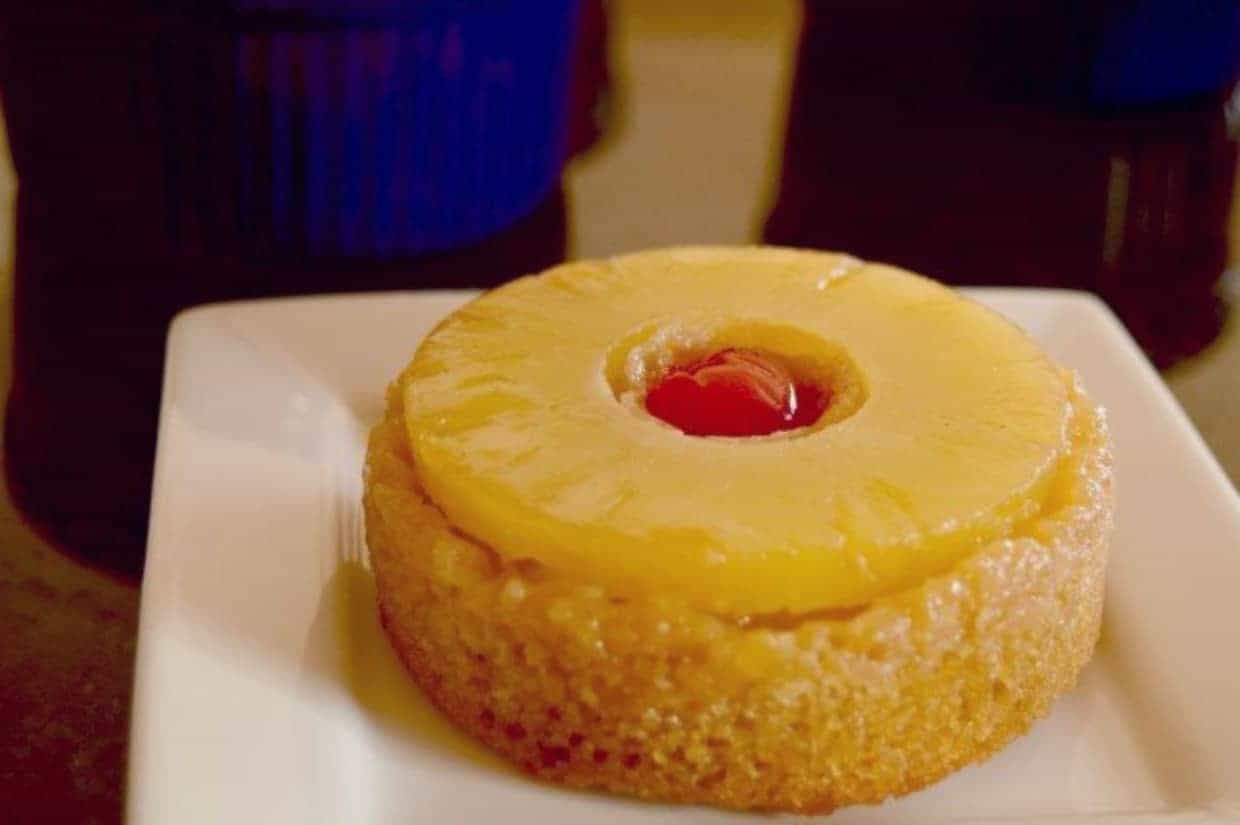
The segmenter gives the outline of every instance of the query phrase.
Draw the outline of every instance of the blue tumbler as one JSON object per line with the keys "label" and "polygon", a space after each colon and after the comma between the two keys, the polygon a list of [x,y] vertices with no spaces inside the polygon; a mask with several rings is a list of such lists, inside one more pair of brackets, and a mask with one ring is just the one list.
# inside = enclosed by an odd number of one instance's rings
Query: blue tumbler
{"label": "blue tumbler", "polygon": [[[204,127],[212,134],[211,163],[185,152],[187,138],[201,127],[176,123],[183,106],[176,88],[162,89],[160,99],[176,143],[166,150],[175,215],[227,205],[234,212],[207,220],[252,252],[282,257],[377,259],[412,256],[470,244],[501,230],[528,213],[557,185],[566,158],[566,127],[573,39],[579,0],[368,0],[233,0],[219,14],[212,70],[222,74],[225,115]],[[158,77],[176,77],[188,70],[183,42],[171,35],[160,44]],[[218,197],[221,186],[233,187],[224,199]]]}

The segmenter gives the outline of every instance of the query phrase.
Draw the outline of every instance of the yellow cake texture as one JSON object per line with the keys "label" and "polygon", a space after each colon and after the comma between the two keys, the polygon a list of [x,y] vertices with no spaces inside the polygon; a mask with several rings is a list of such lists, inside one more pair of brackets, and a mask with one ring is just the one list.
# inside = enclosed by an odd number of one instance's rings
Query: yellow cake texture
{"label": "yellow cake texture", "polygon": [[[1025,333],[996,314],[919,275],[837,254],[773,248],[674,248],[558,267],[486,293],[440,323],[389,390],[386,417],[371,433],[365,480],[366,529],[384,627],[417,683],[457,725],[539,777],[576,787],[740,809],[818,812],[910,792],[989,755],[1027,730],[1077,678],[1097,640],[1112,510],[1109,438],[1103,413],[1089,401],[1075,376],[1049,359]],[[646,412],[644,393],[674,366],[730,346],[765,352],[830,393],[826,413],[810,426],[758,437],[692,437]]]}

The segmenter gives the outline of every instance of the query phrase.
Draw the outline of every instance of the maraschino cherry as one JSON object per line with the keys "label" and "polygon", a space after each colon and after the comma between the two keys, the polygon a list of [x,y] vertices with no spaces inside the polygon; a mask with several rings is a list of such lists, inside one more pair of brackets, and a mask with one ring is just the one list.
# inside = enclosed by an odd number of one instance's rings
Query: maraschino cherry
{"label": "maraschino cherry", "polygon": [[739,437],[763,435],[810,425],[821,416],[829,400],[829,395],[813,383],[797,383],[787,368],[776,360],[756,350],[728,348],[689,364],[674,367],[648,391],[645,403],[650,414],[690,435]]}

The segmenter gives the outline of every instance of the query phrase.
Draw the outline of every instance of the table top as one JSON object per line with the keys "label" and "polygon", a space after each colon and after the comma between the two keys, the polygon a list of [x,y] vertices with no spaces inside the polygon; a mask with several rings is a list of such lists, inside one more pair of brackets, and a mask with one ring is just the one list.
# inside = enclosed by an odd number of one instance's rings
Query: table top
{"label": "table top", "polygon": [[[650,0],[616,4],[617,57],[625,64],[627,97],[615,136],[573,166],[567,180],[576,228],[574,255],[586,257],[680,241],[749,242],[768,191],[770,166],[796,30],[796,5],[789,0],[771,4],[766,12],[718,16],[718,3],[661,4]],[[25,527],[5,494],[0,501],[0,697],[0,796],[12,810],[36,812],[53,821],[112,822],[120,818],[139,594],[138,583],[115,580],[64,557]],[[1169,383],[1234,481],[1240,478],[1240,441],[1233,424],[1240,411],[1240,323],[1235,314],[1212,349],[1169,373]],[[10,324],[14,177],[0,129],[0,324]],[[7,328],[0,335],[0,386],[8,388],[11,337]],[[1233,304],[1240,303],[1240,276],[1228,280]],[[738,108],[749,115],[743,119],[729,115]],[[726,61],[727,74],[713,69]],[[736,126],[718,131],[719,122]]]}

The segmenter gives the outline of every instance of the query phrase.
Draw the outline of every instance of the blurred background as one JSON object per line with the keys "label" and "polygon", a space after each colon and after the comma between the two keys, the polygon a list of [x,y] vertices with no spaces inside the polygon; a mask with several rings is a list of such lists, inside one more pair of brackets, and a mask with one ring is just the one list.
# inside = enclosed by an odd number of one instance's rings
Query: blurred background
{"label": "blurred background", "polygon": [[1240,105],[1234,86],[1240,51],[1240,7],[1232,0],[1112,0],[1088,3],[859,0],[637,0],[501,3],[314,0],[160,5],[158,15],[132,0],[115,4],[65,1],[0,12],[0,262],[0,378],[8,393],[4,448],[8,491],[0,520],[0,810],[36,812],[48,821],[111,822],[119,818],[138,596],[164,330],[177,309],[204,301],[301,293],[493,284],[569,257],[594,257],[665,244],[768,242],[842,249],[916,269],[953,283],[1054,286],[1091,290],[1105,297],[1149,354],[1233,480],[1240,480],[1240,322],[1228,306],[1240,302],[1240,202],[1234,185]]}

